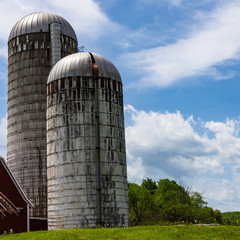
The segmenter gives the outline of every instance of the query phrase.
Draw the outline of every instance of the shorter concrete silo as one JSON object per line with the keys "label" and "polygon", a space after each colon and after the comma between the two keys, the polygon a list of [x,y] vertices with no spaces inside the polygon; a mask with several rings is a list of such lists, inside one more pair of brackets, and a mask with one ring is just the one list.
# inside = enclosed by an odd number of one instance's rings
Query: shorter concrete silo
{"label": "shorter concrete silo", "polygon": [[107,226],[112,227],[129,226],[127,183],[123,104],[122,81],[119,73],[115,66],[107,59],[95,53],[77,53],[68,56],[59,61],[51,71],[48,78],[47,93],[47,155],[48,217],[49,229]]}

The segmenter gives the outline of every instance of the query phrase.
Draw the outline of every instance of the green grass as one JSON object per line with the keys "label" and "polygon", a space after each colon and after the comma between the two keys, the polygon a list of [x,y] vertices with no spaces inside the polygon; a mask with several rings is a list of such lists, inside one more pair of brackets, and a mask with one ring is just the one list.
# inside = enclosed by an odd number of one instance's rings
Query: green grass
{"label": "green grass", "polygon": [[56,240],[101,240],[120,239],[129,240],[127,239],[136,240],[151,240],[155,239],[160,240],[193,240],[197,239],[206,240],[220,240],[222,239],[227,240],[236,239],[240,239],[240,227],[236,226],[207,226],[185,225],[180,226],[148,226],[142,227],[120,228],[116,228],[82,229],[61,230],[55,231],[47,231],[33,232],[18,234],[8,235],[4,236],[0,236],[0,240],[49,240],[47,239]]}

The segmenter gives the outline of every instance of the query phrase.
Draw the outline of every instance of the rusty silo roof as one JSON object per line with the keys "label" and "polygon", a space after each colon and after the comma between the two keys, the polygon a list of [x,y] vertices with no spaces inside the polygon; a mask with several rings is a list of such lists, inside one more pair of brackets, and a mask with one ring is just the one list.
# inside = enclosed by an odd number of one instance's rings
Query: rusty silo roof
{"label": "rusty silo roof", "polygon": [[94,62],[98,65],[99,77],[106,77],[121,82],[121,77],[117,69],[114,65],[114,64],[104,57],[96,53],[90,52],[92,53],[86,52],[79,52],[65,57],[58,62],[56,64],[51,71],[48,78],[48,83],[49,83],[57,79],[59,79],[72,76],[93,76],[93,72],[92,67]]}
{"label": "rusty silo roof", "polygon": [[45,32],[49,32],[49,24],[54,23],[52,22],[57,22],[61,23],[61,31],[63,35],[66,35],[72,38],[76,41],[77,41],[77,37],[72,27],[65,19],[60,16],[56,14],[45,12],[37,12],[28,15],[19,20],[12,29],[10,33],[8,41],[20,35],[30,33]]}

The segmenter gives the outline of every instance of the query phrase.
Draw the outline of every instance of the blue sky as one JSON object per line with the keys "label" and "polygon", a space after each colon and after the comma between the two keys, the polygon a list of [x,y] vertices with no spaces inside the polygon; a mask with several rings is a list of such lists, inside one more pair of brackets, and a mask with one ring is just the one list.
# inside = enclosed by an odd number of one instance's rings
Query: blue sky
{"label": "blue sky", "polygon": [[30,2],[26,0],[0,0],[0,123],[0,155],[6,157],[7,69],[7,41],[10,30],[19,19],[30,13],[38,11],[48,11],[61,15],[72,25],[76,32],[80,46],[84,46],[85,51],[91,51],[96,52],[110,59],[120,71],[124,85],[125,122],[126,130],[128,173],[129,180],[140,183],[143,178],[149,177],[157,180],[165,177],[176,180],[203,194],[211,207],[226,211],[240,211],[240,140],[239,136],[240,124],[240,19],[240,2],[235,0],[103,0],[67,0],[37,0]]}

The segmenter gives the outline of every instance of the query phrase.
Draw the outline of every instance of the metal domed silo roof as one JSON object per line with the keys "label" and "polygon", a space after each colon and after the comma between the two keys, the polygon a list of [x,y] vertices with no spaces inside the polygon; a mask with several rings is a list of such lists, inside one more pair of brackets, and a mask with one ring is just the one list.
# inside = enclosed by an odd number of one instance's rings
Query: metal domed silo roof
{"label": "metal domed silo roof", "polygon": [[56,14],[45,12],[37,12],[28,15],[19,20],[14,26],[10,32],[8,41],[20,35],[26,34],[28,33],[45,32],[49,32],[49,24],[54,23],[52,22],[57,22],[61,23],[61,33],[70,37],[77,41],[77,37],[72,27],[65,19],[60,16]]}
{"label": "metal domed silo roof", "polygon": [[90,52],[92,53],[86,52],[80,52],[78,53],[72,54],[66,57],[65,57],[58,62],[56,64],[51,71],[48,78],[48,83],[49,83],[55,80],[67,77],[74,76],[93,76],[93,73],[92,66],[94,62],[98,65],[99,77],[105,77],[110,78],[119,82],[122,82],[121,77],[117,69],[114,64],[104,57],[96,53]]}

